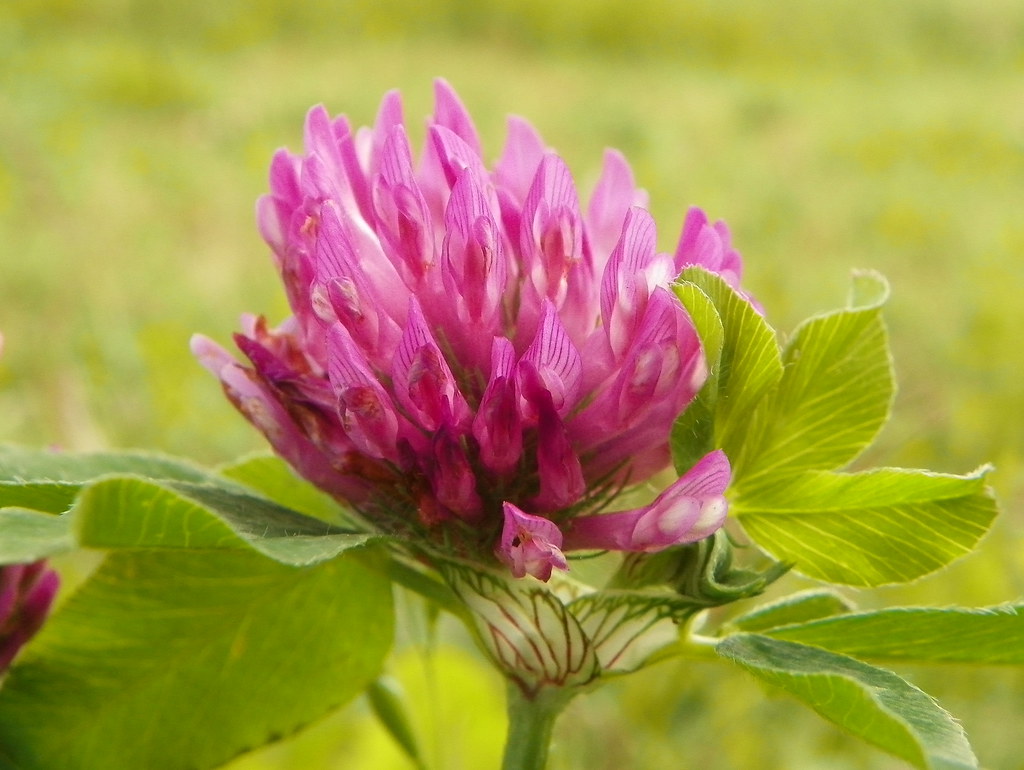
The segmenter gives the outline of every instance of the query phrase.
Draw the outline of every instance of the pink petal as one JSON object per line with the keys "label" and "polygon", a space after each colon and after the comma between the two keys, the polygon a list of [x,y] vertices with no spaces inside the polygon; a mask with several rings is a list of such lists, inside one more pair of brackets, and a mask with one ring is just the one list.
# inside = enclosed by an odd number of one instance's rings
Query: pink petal
{"label": "pink petal", "polygon": [[408,290],[389,262],[375,254],[360,254],[358,236],[344,215],[332,201],[321,207],[321,220],[314,247],[316,261],[313,298],[325,298],[337,317],[370,355],[389,354],[398,340],[397,319],[403,318],[406,308]]}
{"label": "pink petal", "polygon": [[648,552],[655,552],[671,546],[693,542],[707,537],[723,525],[727,511],[727,504],[724,494],[731,477],[730,465],[723,451],[718,450],[707,455],[648,506],[627,511],[579,517],[572,520],[564,542],[567,549],[591,549]]}
{"label": "pink petal", "polygon": [[604,266],[620,236],[628,209],[635,206],[646,208],[647,195],[637,188],[628,161],[616,150],[605,150],[603,171],[589,202],[586,217],[587,231],[594,257],[594,267],[599,275],[603,272]]}
{"label": "pink petal", "polygon": [[498,185],[508,190],[514,200],[521,206],[525,200],[546,150],[544,143],[531,124],[522,118],[511,116],[507,120],[508,134],[502,155],[495,167],[494,177]]}
{"label": "pink petal", "polygon": [[[336,467],[300,426],[268,386],[256,373],[239,365],[222,349],[207,338],[197,335],[192,338],[192,350],[202,364],[218,377],[228,398],[245,417],[263,433],[273,448],[305,478],[340,499],[359,501],[368,494],[369,488],[363,480],[346,474],[344,467]],[[334,449],[343,458],[352,447],[350,445]]]}
{"label": "pink petal", "polygon": [[370,456],[398,462],[397,446],[400,426],[405,420],[400,420],[391,398],[374,375],[364,355],[341,324],[334,324],[328,332],[328,377],[337,396],[339,413],[345,432],[359,450]]}
{"label": "pink petal", "polygon": [[434,241],[432,217],[427,203],[416,181],[412,165],[411,149],[403,126],[396,124],[389,133],[380,154],[379,173],[375,180],[373,189],[374,207],[378,223],[378,231],[390,260],[404,275],[409,286],[416,287],[423,279],[426,272],[434,263]]}
{"label": "pink petal", "polygon": [[690,265],[698,265],[721,275],[734,288],[739,288],[742,266],[740,255],[732,246],[730,233],[724,222],[719,221],[711,225],[704,211],[697,207],[692,207],[688,210],[674,260],[677,272]]}
{"label": "pink petal", "polygon": [[515,354],[511,342],[505,338],[495,337],[492,346],[492,362],[490,379],[484,392],[471,429],[480,447],[480,458],[485,467],[497,473],[508,473],[518,464],[523,449],[522,426],[519,405],[519,393],[513,373],[515,369]]}
{"label": "pink petal", "polygon": [[415,417],[423,428],[433,431],[446,424],[459,425],[466,421],[471,412],[459,389],[454,376],[427,324],[418,301],[413,297],[410,302],[407,323],[395,356],[393,373],[394,391],[399,401],[411,416]]}
{"label": "pink petal", "polygon": [[543,157],[523,207],[520,234],[520,245],[526,269],[538,299],[548,298],[561,306],[567,291],[568,275],[573,266],[579,263],[583,256],[582,239],[583,224],[579,212],[579,201],[571,173],[558,155],[550,154]]}
{"label": "pink petal", "polygon": [[482,500],[476,490],[476,477],[471,466],[464,447],[457,437],[449,430],[443,429],[436,435],[433,443],[434,459],[434,467],[431,476],[431,483],[436,499],[459,518],[468,521],[478,520],[482,513]]}
{"label": "pink petal", "polygon": [[637,208],[632,208],[627,211],[620,237],[604,271],[601,289],[601,312],[603,324],[613,353],[617,356],[623,353],[633,337],[639,318],[643,315],[650,293],[643,271],[654,258],[656,243],[655,222],[648,212]]}
{"label": "pink petal", "polygon": [[367,176],[372,179],[380,170],[382,152],[386,142],[395,128],[404,126],[404,119],[402,102],[400,94],[397,90],[391,90],[385,94],[379,107],[372,131],[370,163]]}
{"label": "pink petal", "polygon": [[[569,422],[570,433],[579,450],[592,458],[588,464],[589,478],[596,478],[620,468],[632,484],[661,469],[646,462],[660,456],[667,462],[669,455],[658,447],[666,447],[672,423],[697,393],[706,376],[706,367],[699,339],[688,315],[676,297],[663,287],[657,287],[651,295],[629,347],[614,375],[594,396],[590,404]],[[635,462],[639,457],[646,461],[642,464]]]}
{"label": "pink petal", "polygon": [[534,405],[537,410],[537,458],[540,487],[538,495],[531,501],[531,505],[542,511],[556,511],[569,506],[579,501],[586,490],[581,461],[573,446],[563,422],[557,413],[547,392],[541,392]]}
{"label": "pink petal", "polygon": [[579,351],[570,339],[559,316],[550,302],[544,301],[541,320],[534,339],[523,355],[520,364],[520,381],[524,394],[530,399],[535,398],[531,389],[541,386],[549,393],[555,408],[560,415],[564,415],[577,404],[583,365]]}
{"label": "pink petal", "polygon": [[[432,155],[443,174],[443,178],[449,189],[453,186],[464,169],[471,169],[481,180],[487,178],[487,173],[479,154],[458,135],[444,126],[435,124],[428,129],[428,152]],[[438,186],[435,179],[432,186]]]}
{"label": "pink petal", "polygon": [[44,560],[28,564],[6,565],[0,566],[0,676],[6,670],[17,653],[40,629],[48,616],[60,583],[58,574],[48,568]]}
{"label": "pink petal", "polygon": [[435,98],[434,122],[438,125],[443,126],[457,135],[478,156],[482,155],[479,137],[470,115],[463,105],[452,87],[444,79],[437,79],[434,84]]}
{"label": "pink petal", "polygon": [[461,174],[452,191],[445,214],[446,232],[442,249],[443,257],[442,268],[445,287],[450,296],[461,297],[462,321],[473,324],[472,336],[479,341],[482,331],[497,331],[493,324],[500,309],[507,281],[507,268],[501,230],[494,218],[486,195],[472,171],[467,169]]}

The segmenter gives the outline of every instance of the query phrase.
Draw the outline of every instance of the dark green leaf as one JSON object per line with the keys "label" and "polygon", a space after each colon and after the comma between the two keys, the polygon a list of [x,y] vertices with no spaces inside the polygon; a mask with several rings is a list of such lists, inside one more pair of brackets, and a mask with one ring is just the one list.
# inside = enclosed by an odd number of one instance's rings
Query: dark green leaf
{"label": "dark green leaf", "polygon": [[69,508],[79,490],[84,484],[101,476],[113,474],[130,474],[148,478],[201,482],[209,480],[209,476],[200,468],[185,461],[155,454],[137,451],[88,453],[67,453],[49,450],[31,450],[8,446],[0,447],[0,507],[16,506],[55,513],[61,513]]}
{"label": "dark green leaf", "polygon": [[897,608],[845,615],[771,629],[769,636],[824,648],[832,651],[875,660],[913,662],[946,662],[1015,665],[1024,665],[1024,606],[1007,606],[984,609],[941,608]]}
{"label": "dark green leaf", "polygon": [[978,766],[963,730],[954,719],[923,692],[891,672],[818,648],[757,635],[741,633],[728,637],[716,646],[719,654],[767,683],[785,690],[840,727],[923,770],[969,770]]}
{"label": "dark green leaf", "polygon": [[739,631],[758,632],[778,627],[844,614],[851,611],[853,607],[845,598],[833,591],[825,589],[818,589],[792,594],[776,601],[761,606],[730,621],[729,626]]}
{"label": "dark green leaf", "polygon": [[335,523],[346,521],[346,512],[340,504],[308,482],[298,477],[284,461],[272,454],[259,454],[246,457],[216,469],[219,474],[256,491],[278,504],[312,517]]}
{"label": "dark green leaf", "polygon": [[263,497],[250,494],[243,489],[183,482],[160,482],[128,477],[102,479],[83,490],[72,512],[75,532],[79,545],[102,549],[175,548],[224,549],[252,548],[284,564],[305,565],[327,560],[350,548],[362,545],[377,536],[345,531],[278,505]]}
{"label": "dark green leaf", "polygon": [[54,515],[26,509],[9,508],[0,510],[0,564],[10,564],[29,563],[48,556],[70,550],[73,546],[68,517]]}

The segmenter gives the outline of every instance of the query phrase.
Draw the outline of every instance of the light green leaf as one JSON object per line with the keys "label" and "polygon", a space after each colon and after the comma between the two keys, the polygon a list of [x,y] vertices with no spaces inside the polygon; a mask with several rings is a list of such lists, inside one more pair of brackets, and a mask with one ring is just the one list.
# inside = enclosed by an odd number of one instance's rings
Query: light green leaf
{"label": "light green leaf", "polygon": [[237,754],[289,734],[355,696],[376,676],[393,634],[390,586],[381,573],[347,557],[302,569],[287,567],[250,551],[161,551],[112,552],[91,579],[61,607],[22,655],[0,690],[0,766],[8,770],[197,770],[216,767]]}
{"label": "light green leaf", "polygon": [[887,280],[878,272],[871,270],[855,270],[852,275],[852,283],[847,307],[851,309],[869,309],[880,308],[888,301],[890,290]]}
{"label": "light green leaf", "polygon": [[0,509],[0,564],[14,564],[27,563],[72,549],[74,544],[70,533],[69,520],[67,516],[57,516],[32,510],[14,508]]}
{"label": "light green leaf", "polygon": [[1024,606],[1005,606],[985,609],[940,608],[897,608],[852,614],[775,628],[767,632],[769,636],[824,648],[832,651],[875,660],[910,662],[945,662],[1014,665],[1024,665]]}
{"label": "light green leaf", "polygon": [[15,506],[56,513],[67,511],[82,485],[98,477],[113,474],[129,474],[156,479],[170,479],[197,482],[209,481],[209,475],[200,468],[185,461],[156,454],[138,451],[86,453],[67,453],[50,450],[32,450],[3,445],[0,449],[0,507]]}
{"label": "light green leaf", "polygon": [[[686,306],[705,345],[713,353],[721,337],[720,355],[709,355],[710,378],[700,394],[698,407],[713,412],[713,438],[709,444],[684,453],[682,448],[689,439],[686,411],[683,415],[683,423],[674,433],[675,454],[680,458],[694,453],[701,457],[710,449],[723,448],[730,457],[737,455],[746,438],[751,416],[755,408],[779,381],[783,373],[775,332],[747,299],[743,298],[719,276],[698,267],[690,267],[683,271],[677,294]],[[717,313],[718,321],[707,311],[705,298],[710,299]]]}
{"label": "light green leaf", "polygon": [[[761,403],[753,420],[744,424],[745,438],[742,449],[729,455],[733,462],[734,482],[742,493],[771,482],[776,476],[810,470],[838,469],[853,460],[874,438],[888,417],[895,388],[886,331],[879,306],[888,293],[883,280],[872,273],[857,276],[854,292],[855,307],[815,317],[800,325],[783,351],[784,374],[772,396]],[[874,304],[861,304],[868,299]]]}
{"label": "light green leaf", "polygon": [[711,299],[694,283],[682,282],[674,286],[675,292],[686,308],[700,337],[708,371],[708,378],[699,393],[674,423],[671,438],[671,446],[675,468],[681,473],[695,465],[703,456],[714,449],[714,429],[715,405],[718,399],[718,381],[722,348],[724,341],[724,331],[721,320]]}
{"label": "light green leaf", "polygon": [[278,504],[315,518],[334,523],[347,521],[347,513],[338,502],[295,474],[285,462],[274,454],[261,453],[244,457],[216,469],[217,473],[235,482],[245,485]]}
{"label": "light green leaf", "polygon": [[721,656],[742,667],[763,681],[786,691],[838,726],[923,770],[969,770],[978,766],[961,726],[929,696],[891,672],[868,665],[854,659],[809,646],[753,634],[742,633],[727,637],[715,647]]}
{"label": "light green leaf", "polygon": [[363,545],[379,536],[342,530],[322,521],[303,515],[239,488],[181,482],[160,482],[130,477],[113,477],[98,481],[83,490],[71,512],[77,542],[82,546],[103,549],[171,548],[220,549],[252,548],[279,562],[299,566],[325,561],[348,549]]}
{"label": "light green leaf", "polygon": [[846,599],[836,592],[826,589],[813,589],[786,596],[776,601],[763,605],[733,619],[729,623],[729,627],[738,631],[758,632],[777,627],[790,625],[848,613],[854,608]]}
{"label": "light green leaf", "polygon": [[806,575],[829,582],[861,586],[871,586],[910,581],[941,568],[971,551],[989,528],[999,508],[985,485],[986,467],[964,476],[901,469],[884,469],[852,474],[811,471],[796,477],[783,476],[738,497],[730,509],[753,540],[776,559],[794,564],[796,569]]}

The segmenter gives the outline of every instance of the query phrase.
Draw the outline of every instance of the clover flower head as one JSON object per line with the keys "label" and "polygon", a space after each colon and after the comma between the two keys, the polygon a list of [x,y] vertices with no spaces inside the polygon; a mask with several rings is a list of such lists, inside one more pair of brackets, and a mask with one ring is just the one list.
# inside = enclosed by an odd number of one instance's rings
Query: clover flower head
{"label": "clover flower head", "polygon": [[647,480],[670,465],[670,426],[696,395],[708,373],[697,332],[669,284],[687,264],[703,265],[738,286],[741,264],[724,223],[711,224],[699,208],[689,211],[675,254],[657,252],[655,225],[623,156],[606,151],[600,179],[585,206],[564,160],[549,150],[528,122],[511,117],[504,151],[493,168],[485,164],[473,121],[449,85],[438,80],[423,153],[414,161],[397,92],[385,96],[373,128],[359,129],[315,106],[306,117],[304,153],[277,152],[271,165],[270,192],[258,202],[258,229],[272,250],[294,315],[276,328],[248,315],[235,341],[248,362],[242,364],[206,337],[194,337],[193,352],[220,380],[229,398],[302,476],[359,511],[383,530],[421,539],[465,558],[504,563],[514,575],[548,579],[553,569],[567,569],[566,550],[652,551],[704,537],[722,525],[730,466],[721,451],[711,454],[645,508],[601,514],[621,488]]}

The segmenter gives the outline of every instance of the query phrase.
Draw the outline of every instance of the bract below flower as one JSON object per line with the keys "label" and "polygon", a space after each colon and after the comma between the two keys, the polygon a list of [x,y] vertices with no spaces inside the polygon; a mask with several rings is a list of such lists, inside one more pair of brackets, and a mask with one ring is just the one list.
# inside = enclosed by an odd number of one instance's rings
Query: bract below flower
{"label": "bract below flower", "polygon": [[307,116],[304,154],[277,152],[270,170],[270,192],[257,205],[259,228],[274,254],[294,315],[274,330],[261,318],[246,317],[236,342],[248,361],[244,366],[206,337],[194,337],[193,352],[220,379],[228,397],[302,476],[355,508],[378,527],[480,562],[504,562],[514,574],[548,579],[552,569],[567,569],[563,548],[652,551],[704,537],[721,525],[729,463],[717,452],[644,509],[603,514],[615,492],[668,468],[670,425],[696,395],[708,373],[695,327],[668,284],[687,264],[699,264],[738,284],[741,263],[723,223],[710,224],[699,208],[689,211],[676,254],[658,253],[654,223],[624,158],[608,150],[601,176],[585,207],[567,167],[524,120],[512,118],[504,151],[493,169],[486,168],[473,121],[448,85],[439,80],[422,156],[414,161],[397,92],[386,95],[373,128],[358,129],[316,106]]}

